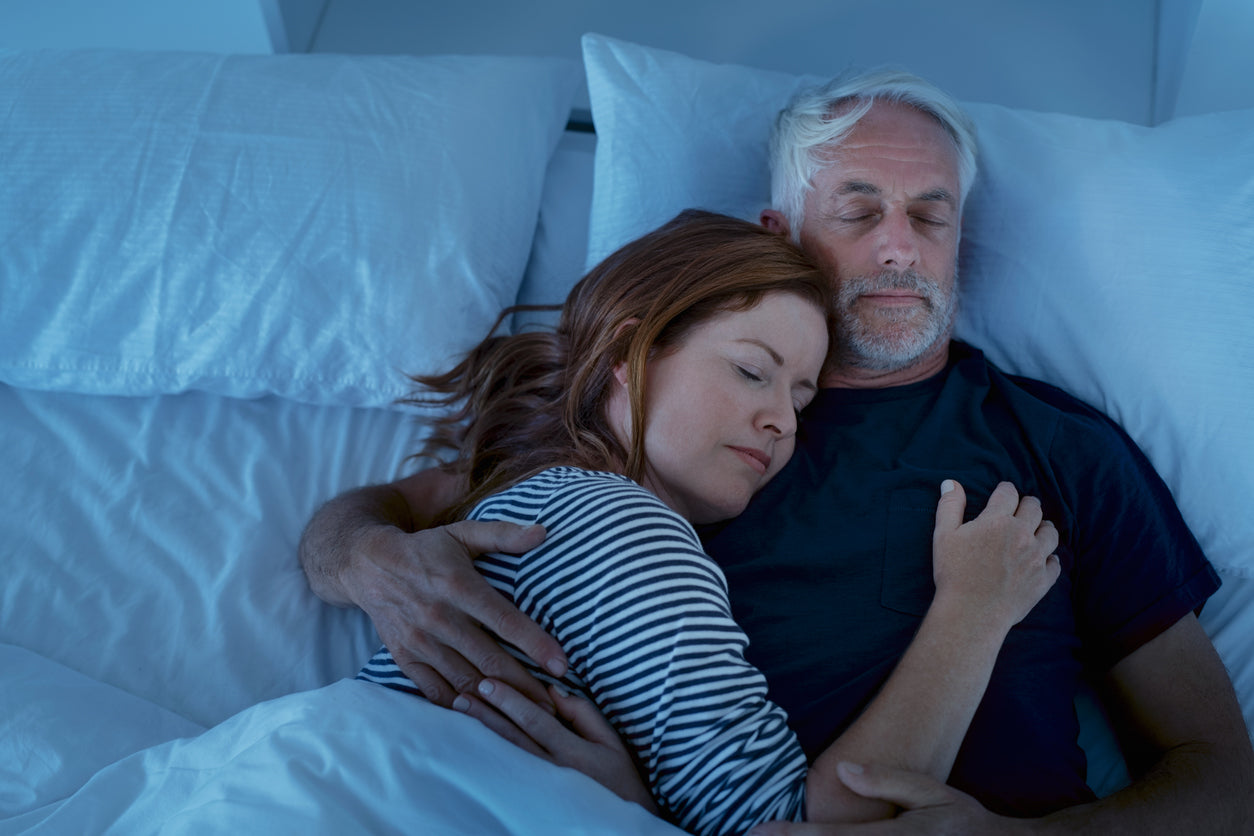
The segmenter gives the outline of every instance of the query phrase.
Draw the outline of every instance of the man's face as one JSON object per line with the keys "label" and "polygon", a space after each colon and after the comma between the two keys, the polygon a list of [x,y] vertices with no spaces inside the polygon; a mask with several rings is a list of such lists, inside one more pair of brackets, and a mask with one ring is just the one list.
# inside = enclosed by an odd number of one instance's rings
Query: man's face
{"label": "man's face", "polygon": [[956,306],[955,276],[961,217],[957,154],[947,133],[934,119],[907,105],[878,103],[860,121],[827,166],[817,174],[805,204],[800,243],[834,281],[838,311],[838,357],[845,364],[881,372],[907,368],[948,338]]}

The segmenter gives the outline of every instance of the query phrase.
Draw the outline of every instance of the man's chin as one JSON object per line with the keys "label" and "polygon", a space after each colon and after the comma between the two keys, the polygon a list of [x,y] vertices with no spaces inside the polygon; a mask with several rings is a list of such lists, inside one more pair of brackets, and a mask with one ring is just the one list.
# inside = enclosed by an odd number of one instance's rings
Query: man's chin
{"label": "man's chin", "polygon": [[917,363],[930,353],[943,340],[948,340],[946,335],[935,336],[931,335],[921,336],[916,331],[905,334],[880,332],[873,334],[865,334],[846,340],[844,354],[845,364],[871,371],[892,372],[907,368]]}

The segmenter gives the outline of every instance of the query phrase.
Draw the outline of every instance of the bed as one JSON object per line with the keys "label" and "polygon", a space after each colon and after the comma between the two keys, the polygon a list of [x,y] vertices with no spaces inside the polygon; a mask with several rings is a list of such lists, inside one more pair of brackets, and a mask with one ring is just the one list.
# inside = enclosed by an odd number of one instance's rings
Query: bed
{"label": "bed", "polygon": [[[326,606],[309,592],[294,555],[302,526],[321,502],[348,488],[409,473],[423,426],[396,403],[409,372],[435,369],[482,337],[504,305],[559,301],[586,264],[691,205],[754,218],[768,199],[764,143],[774,111],[805,78],[706,61],[592,34],[582,44],[596,135],[567,125],[582,69],[570,60],[519,57],[239,56],[133,51],[0,50],[0,437],[6,486],[0,499],[0,833],[189,832],[678,833],[585,778],[517,752],[468,718],[350,678],[379,642],[361,613]],[[970,103],[980,134],[983,169],[966,211],[961,259],[964,302],[957,331],[1007,369],[1059,384],[1118,419],[1154,460],[1225,583],[1200,616],[1229,668],[1251,729],[1254,713],[1254,379],[1254,111],[1221,112],[1148,127]],[[1127,777],[1095,700],[1080,697],[1092,784],[1106,793]],[[546,317],[529,313],[511,324],[528,328]]]}

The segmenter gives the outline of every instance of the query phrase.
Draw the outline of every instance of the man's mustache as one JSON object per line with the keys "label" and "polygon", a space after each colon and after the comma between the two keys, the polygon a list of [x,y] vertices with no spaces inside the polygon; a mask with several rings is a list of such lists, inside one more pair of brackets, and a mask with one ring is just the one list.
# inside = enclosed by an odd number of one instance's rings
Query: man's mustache
{"label": "man's mustache", "polygon": [[842,282],[839,294],[841,302],[850,303],[859,296],[883,290],[901,290],[917,292],[932,304],[940,295],[940,287],[938,283],[913,270],[883,270],[874,275],[851,277]]}

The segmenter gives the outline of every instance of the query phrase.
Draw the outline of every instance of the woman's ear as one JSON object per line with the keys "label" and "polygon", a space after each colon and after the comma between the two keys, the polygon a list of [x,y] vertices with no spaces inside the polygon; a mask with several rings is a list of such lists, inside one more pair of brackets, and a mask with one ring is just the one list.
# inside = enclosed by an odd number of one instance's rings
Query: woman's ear
{"label": "woman's ear", "polygon": [[[622,361],[614,366],[612,370],[615,378],[624,389],[628,386],[628,369],[626,361]],[[625,320],[616,327],[614,333],[615,342],[625,333],[640,323],[639,318],[632,317]]]}
{"label": "woman's ear", "polygon": [[627,386],[628,373],[626,360],[615,365],[612,370],[613,374],[619,385],[625,389]]}

